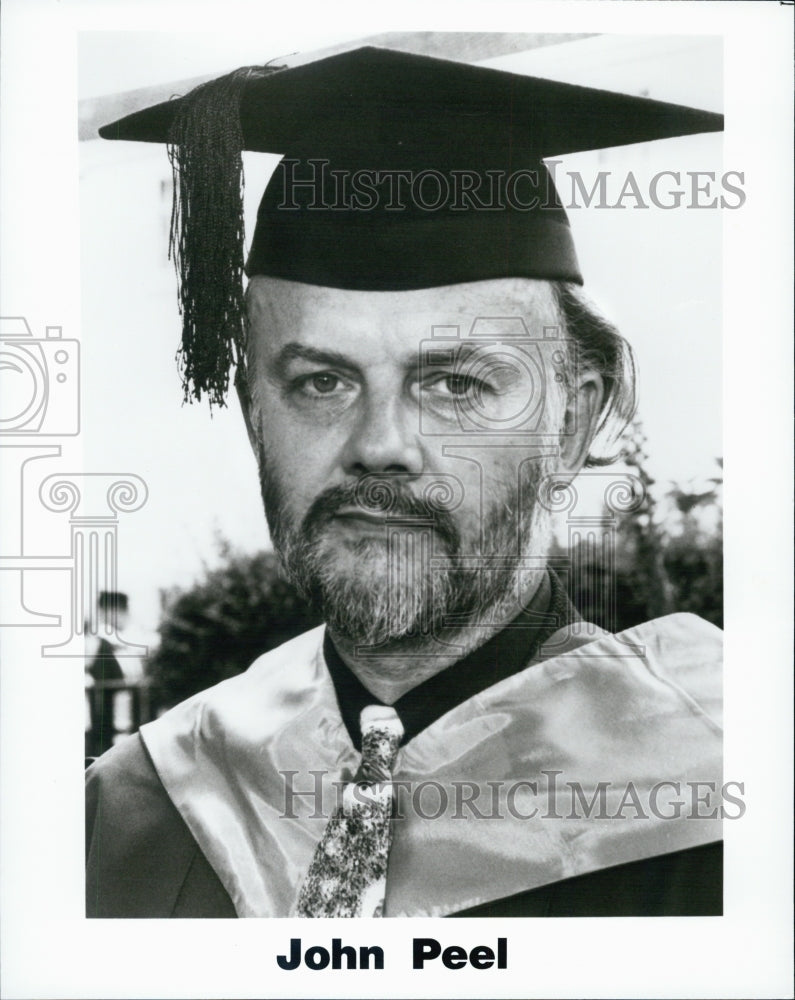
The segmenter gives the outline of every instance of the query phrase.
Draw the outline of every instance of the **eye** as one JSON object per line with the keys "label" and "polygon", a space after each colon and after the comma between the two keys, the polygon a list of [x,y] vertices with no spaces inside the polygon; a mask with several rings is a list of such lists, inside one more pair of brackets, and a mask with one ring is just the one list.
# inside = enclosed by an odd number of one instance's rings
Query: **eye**
{"label": "eye", "polygon": [[293,383],[293,391],[302,396],[312,399],[323,397],[337,396],[348,388],[348,384],[337,373],[326,371],[320,371],[298,376]]}
{"label": "eye", "polygon": [[462,396],[472,392],[474,385],[473,380],[462,375],[447,375],[442,381],[445,389],[453,396]]}
{"label": "eye", "polygon": [[312,375],[309,380],[309,384],[313,390],[320,394],[328,394],[334,391],[340,384],[339,378],[333,374],[324,372]]}
{"label": "eye", "polygon": [[443,398],[458,399],[470,398],[475,396],[480,397],[485,392],[489,392],[489,387],[479,379],[461,373],[448,373],[427,384],[426,388]]}

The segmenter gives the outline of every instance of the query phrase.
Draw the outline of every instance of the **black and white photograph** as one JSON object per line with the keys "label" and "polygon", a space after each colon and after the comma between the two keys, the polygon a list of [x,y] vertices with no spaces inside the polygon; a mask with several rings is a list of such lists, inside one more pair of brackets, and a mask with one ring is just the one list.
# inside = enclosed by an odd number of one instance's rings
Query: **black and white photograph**
{"label": "black and white photograph", "polygon": [[791,589],[792,40],[792,7],[773,4],[579,2],[440,11],[273,10],[247,3],[201,6],[16,3],[3,12],[2,569],[5,997],[528,996],[784,996],[791,987]]}

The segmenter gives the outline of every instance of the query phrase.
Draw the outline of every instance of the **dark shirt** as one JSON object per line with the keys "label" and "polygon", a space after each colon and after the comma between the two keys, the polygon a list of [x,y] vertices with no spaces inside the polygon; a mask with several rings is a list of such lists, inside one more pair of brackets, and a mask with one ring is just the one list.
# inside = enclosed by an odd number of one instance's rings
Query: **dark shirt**
{"label": "dark shirt", "polygon": [[[540,646],[557,630],[582,618],[569,599],[557,575],[550,570],[531,601],[512,622],[482,645],[457,662],[413,688],[397,700],[393,706],[404,727],[404,744],[456,706],[525,668],[536,654]],[[369,691],[343,661],[326,630],[324,641],[324,656],[334,685],[341,714],[351,739],[357,749],[361,750],[359,720],[362,709],[369,705],[384,704]]]}
{"label": "dark shirt", "polygon": [[99,641],[97,651],[88,669],[90,676],[96,681],[110,681],[123,680],[124,674],[114,652],[114,646],[102,637]]}

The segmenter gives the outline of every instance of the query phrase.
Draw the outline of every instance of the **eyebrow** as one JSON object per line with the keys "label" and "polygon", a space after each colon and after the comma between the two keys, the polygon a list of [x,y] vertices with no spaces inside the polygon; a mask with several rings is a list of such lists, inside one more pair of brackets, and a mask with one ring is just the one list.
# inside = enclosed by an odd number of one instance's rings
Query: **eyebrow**
{"label": "eyebrow", "polygon": [[278,352],[274,360],[274,367],[281,375],[292,360],[302,360],[318,364],[336,366],[358,371],[360,366],[347,356],[331,349],[320,349],[296,342],[290,342],[282,347]]}
{"label": "eyebrow", "polygon": [[[275,372],[282,376],[292,361],[301,360],[316,364],[345,368],[351,371],[360,373],[362,369],[359,363],[341,352],[328,348],[318,348],[298,342],[289,342],[280,349],[274,358],[273,365]],[[445,362],[438,356],[429,364],[429,353],[439,351],[443,354],[452,350],[453,357],[450,362],[458,366],[478,355],[488,355],[489,341],[485,344],[454,340],[453,343],[430,339],[423,343],[418,358],[416,353],[406,363],[406,368],[416,369],[427,370]]]}
{"label": "eyebrow", "polygon": [[503,346],[504,342],[484,338],[480,341],[470,341],[451,338],[449,340],[432,338],[425,341],[422,347],[420,360],[423,367],[431,367],[448,363],[446,359],[449,355],[449,363],[458,366],[478,358],[487,358],[493,351],[494,345]]}

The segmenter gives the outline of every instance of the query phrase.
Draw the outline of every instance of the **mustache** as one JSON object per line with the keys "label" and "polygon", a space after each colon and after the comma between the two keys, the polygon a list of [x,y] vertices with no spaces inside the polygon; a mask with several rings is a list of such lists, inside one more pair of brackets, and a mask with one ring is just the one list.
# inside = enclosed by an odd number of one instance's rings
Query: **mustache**
{"label": "mustache", "polygon": [[428,489],[423,497],[416,496],[396,477],[380,475],[376,477],[366,476],[355,483],[330,487],[319,494],[310,506],[301,523],[301,532],[307,539],[315,537],[341,510],[359,509],[365,514],[379,514],[389,518],[398,518],[405,522],[415,520],[419,526],[431,526],[453,555],[461,551],[461,537],[457,526],[448,509],[441,503],[428,496]]}

